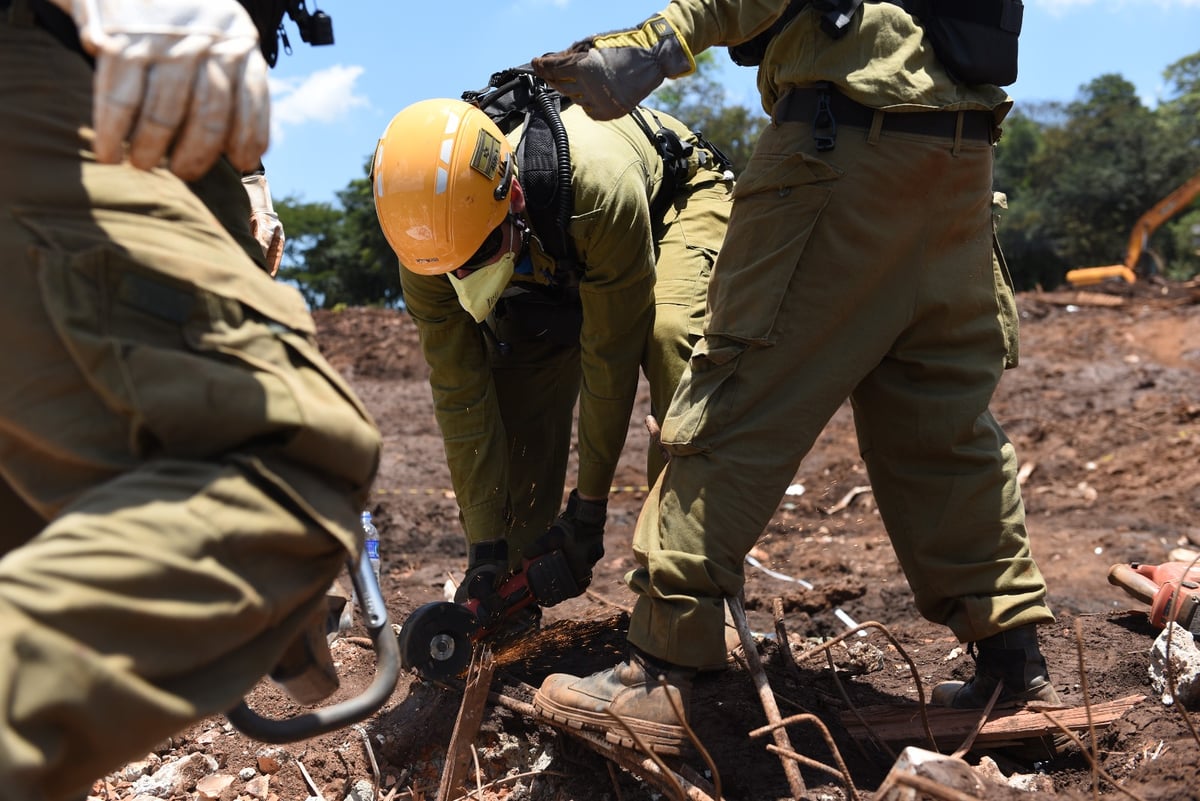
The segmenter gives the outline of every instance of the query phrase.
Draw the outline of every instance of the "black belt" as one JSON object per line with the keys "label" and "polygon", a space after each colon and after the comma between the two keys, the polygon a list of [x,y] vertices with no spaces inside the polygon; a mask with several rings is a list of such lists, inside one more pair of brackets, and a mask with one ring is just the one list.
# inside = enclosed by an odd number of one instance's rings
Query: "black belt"
{"label": "black belt", "polygon": [[[871,129],[877,110],[856,102],[832,87],[826,89],[805,87],[789,90],[774,106],[772,118],[775,122],[798,121],[813,123],[815,128],[829,130],[832,139],[838,125]],[[959,125],[961,119],[961,138],[992,143],[994,126],[991,111],[927,111],[923,112],[883,112],[881,131],[924,135],[955,139],[959,134]],[[827,110],[828,116],[818,121],[818,115]]]}
{"label": "black belt", "polygon": [[[31,23],[46,30],[67,48],[82,55],[89,63],[93,63],[92,57],[85,52],[80,41],[77,28],[72,17],[48,0],[28,0],[24,5],[28,12],[32,12],[31,18],[27,18],[21,26],[26,27]],[[8,13],[14,4],[14,0],[0,0],[0,13]]]}

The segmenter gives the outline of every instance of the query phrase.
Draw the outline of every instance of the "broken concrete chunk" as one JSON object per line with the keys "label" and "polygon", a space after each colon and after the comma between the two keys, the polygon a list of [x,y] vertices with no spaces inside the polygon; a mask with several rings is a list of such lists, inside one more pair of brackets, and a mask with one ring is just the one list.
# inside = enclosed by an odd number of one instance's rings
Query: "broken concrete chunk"
{"label": "broken concrete chunk", "polygon": [[[1200,708],[1200,650],[1192,634],[1172,621],[1157,637],[1151,649],[1149,671],[1152,690],[1167,706],[1177,700],[1189,709]],[[1168,663],[1168,640],[1170,644],[1170,658]],[[1174,683],[1175,693],[1171,693],[1172,679]]]}
{"label": "broken concrete chunk", "polygon": [[235,777],[227,774],[213,774],[204,777],[197,781],[195,787],[199,801],[217,801],[225,790],[234,782]]}
{"label": "broken concrete chunk", "polygon": [[[881,785],[876,797],[877,801],[916,801],[931,797],[931,789],[935,795],[938,788],[947,788],[977,798],[984,798],[991,783],[980,776],[970,765],[960,758],[940,754],[916,747],[910,746],[903,750]],[[940,797],[952,797],[944,794]]]}
{"label": "broken concrete chunk", "polygon": [[165,798],[190,792],[201,778],[216,772],[219,766],[216,760],[209,756],[199,753],[192,753],[183,758],[166,763],[151,775],[141,777],[133,784],[135,794],[145,794]]}

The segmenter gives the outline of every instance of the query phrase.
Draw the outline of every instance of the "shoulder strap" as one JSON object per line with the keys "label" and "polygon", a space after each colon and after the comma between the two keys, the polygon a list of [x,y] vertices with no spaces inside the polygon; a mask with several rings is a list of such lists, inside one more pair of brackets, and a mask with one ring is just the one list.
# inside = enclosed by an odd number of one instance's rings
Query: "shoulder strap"
{"label": "shoulder strap", "polygon": [[[651,219],[654,225],[659,226],[678,191],[688,180],[689,162],[695,147],[689,142],[685,142],[672,130],[664,126],[653,111],[639,106],[632,111],[631,115],[662,159],[664,175],[661,185],[650,206]],[[652,128],[643,115],[648,113],[654,120],[656,128]]]}
{"label": "shoulder strap", "polygon": [[463,92],[462,99],[477,106],[491,117],[504,134],[508,134],[524,123],[524,130],[517,148],[517,160],[520,180],[525,193],[528,212],[533,229],[546,252],[557,260],[575,261],[574,247],[566,230],[574,210],[569,145],[560,111],[572,102],[534,74],[529,64],[495,73],[483,90]]}

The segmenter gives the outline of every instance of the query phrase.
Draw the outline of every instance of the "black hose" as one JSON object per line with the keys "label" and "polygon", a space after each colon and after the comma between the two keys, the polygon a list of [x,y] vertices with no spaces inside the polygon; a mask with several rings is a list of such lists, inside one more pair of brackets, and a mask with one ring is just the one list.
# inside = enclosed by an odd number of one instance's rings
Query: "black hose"
{"label": "black hose", "polygon": [[557,181],[558,211],[557,220],[564,237],[573,209],[573,198],[571,184],[571,164],[569,156],[569,145],[566,131],[559,112],[554,103],[551,93],[542,86],[536,90],[533,98],[541,110],[554,139],[556,151],[559,155],[557,166]]}

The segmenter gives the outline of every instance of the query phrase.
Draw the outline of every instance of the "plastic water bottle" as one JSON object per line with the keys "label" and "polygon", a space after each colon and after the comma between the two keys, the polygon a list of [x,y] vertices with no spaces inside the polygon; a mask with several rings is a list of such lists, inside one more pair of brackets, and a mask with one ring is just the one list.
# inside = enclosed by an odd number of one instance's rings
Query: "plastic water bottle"
{"label": "plastic water bottle", "polygon": [[379,532],[373,523],[371,513],[364,510],[361,514],[361,523],[364,533],[364,547],[377,583],[379,582],[381,574],[381,560],[379,550]]}
{"label": "plastic water bottle", "polygon": [[[381,561],[379,551],[378,531],[373,523],[371,513],[367,511],[362,511],[360,519],[364,535],[364,549],[378,585],[381,573]],[[352,586],[350,605],[343,611],[343,618],[339,625],[344,628],[349,628],[350,620],[346,616],[360,614],[357,592]]]}

